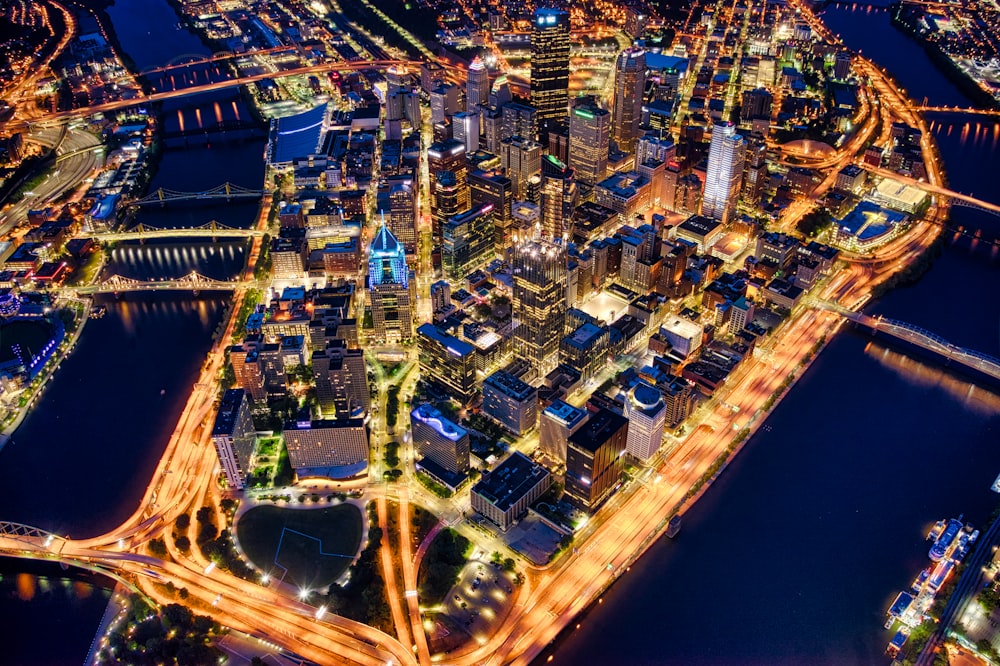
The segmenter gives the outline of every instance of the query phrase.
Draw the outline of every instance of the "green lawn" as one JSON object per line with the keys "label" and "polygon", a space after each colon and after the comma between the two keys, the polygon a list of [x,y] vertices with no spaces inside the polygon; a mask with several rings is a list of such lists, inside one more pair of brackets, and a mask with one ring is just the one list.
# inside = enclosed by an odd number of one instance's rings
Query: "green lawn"
{"label": "green lawn", "polygon": [[286,569],[284,580],[299,587],[313,589],[325,587],[337,579],[350,565],[360,546],[362,534],[362,514],[353,504],[342,504],[321,509],[286,509],[274,506],[262,506],[251,509],[240,518],[236,527],[238,542],[249,559],[260,569],[275,578],[280,578]]}

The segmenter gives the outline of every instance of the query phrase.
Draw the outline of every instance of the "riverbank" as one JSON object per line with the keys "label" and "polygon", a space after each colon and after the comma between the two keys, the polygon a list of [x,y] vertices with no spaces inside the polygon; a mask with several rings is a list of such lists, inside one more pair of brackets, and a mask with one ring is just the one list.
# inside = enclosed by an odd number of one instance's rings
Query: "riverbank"
{"label": "riverbank", "polygon": [[13,437],[14,433],[23,421],[44,391],[47,384],[64,359],[68,357],[76,347],[86,323],[89,319],[89,313],[92,306],[92,299],[73,300],[77,303],[78,310],[76,314],[76,326],[69,341],[64,341],[57,352],[48,361],[43,367],[32,383],[38,382],[37,387],[33,391],[24,406],[19,407],[12,421],[0,430],[0,452]]}
{"label": "riverbank", "polygon": [[[903,3],[894,3],[889,6],[891,25],[920,45],[929,58],[935,65],[941,73],[975,104],[990,109],[1000,109],[1000,102],[982,88],[956,64],[954,60],[936,44],[925,39],[912,23],[912,11],[923,11],[916,8],[904,8]],[[911,12],[907,16],[903,16],[904,11]]]}

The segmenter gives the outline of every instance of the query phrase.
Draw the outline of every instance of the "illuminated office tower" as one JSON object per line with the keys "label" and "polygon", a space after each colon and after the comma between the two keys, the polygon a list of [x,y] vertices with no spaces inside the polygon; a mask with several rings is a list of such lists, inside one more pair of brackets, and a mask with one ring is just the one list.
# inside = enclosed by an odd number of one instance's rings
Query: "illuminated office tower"
{"label": "illuminated office tower", "polygon": [[517,137],[537,141],[539,133],[539,115],[537,110],[534,106],[511,102],[504,105],[500,110],[502,119],[501,132],[501,140]]}
{"label": "illuminated office tower", "polygon": [[737,134],[735,125],[729,122],[721,122],[715,124],[710,145],[706,178],[702,200],[702,214],[725,224],[729,222],[736,205],[742,180],[745,145],[742,135]]}
{"label": "illuminated office tower", "polygon": [[[435,242],[440,242],[442,223],[449,216],[469,208],[470,200],[466,182],[468,170],[465,144],[461,141],[450,139],[431,144],[427,151],[430,193],[432,208],[433,231]],[[449,189],[445,194],[445,198],[452,195],[456,196],[455,209],[446,212],[435,210],[441,198],[438,193],[438,186],[445,181]],[[443,172],[450,172],[452,176],[445,176]]]}
{"label": "illuminated office tower", "polygon": [[511,244],[513,222],[511,208],[513,202],[512,187],[512,181],[498,169],[488,171],[477,169],[469,173],[468,180],[471,197],[471,202],[473,207],[484,204],[493,204],[494,230],[494,249],[499,254],[506,250]]}
{"label": "illuminated office tower", "polygon": [[551,155],[546,155],[542,162],[542,181],[540,199],[542,215],[542,234],[544,238],[561,240],[566,232],[579,199],[574,170]]}
{"label": "illuminated office tower", "polygon": [[570,41],[570,18],[567,12],[559,9],[539,7],[535,10],[532,21],[530,95],[531,103],[538,111],[538,117],[542,122],[565,117],[567,112],[568,98]]}
{"label": "illuminated office tower", "polygon": [[446,221],[463,210],[461,203],[463,199],[468,197],[468,187],[465,183],[459,184],[453,171],[443,171],[431,176],[432,189],[431,210],[433,235],[435,243],[440,243]]}
{"label": "illuminated office tower", "polygon": [[407,254],[416,254],[417,244],[416,217],[416,201],[412,181],[398,181],[393,183],[390,189],[389,198],[390,211],[388,225],[392,233],[402,243]]}
{"label": "illuminated office tower", "polygon": [[406,263],[404,247],[400,244],[384,223],[377,232],[369,250],[368,267],[369,289],[376,340],[380,342],[399,342],[413,337],[413,306],[415,302],[415,278]]}
{"label": "illuminated office tower", "polygon": [[645,462],[657,452],[661,446],[667,412],[663,397],[659,390],[644,382],[639,382],[628,393],[625,403],[625,415],[629,421],[627,439],[627,452],[639,460]]}
{"label": "illuminated office tower", "polygon": [[468,70],[466,86],[466,111],[470,113],[481,113],[480,105],[486,106],[489,102],[490,86],[488,70],[480,57],[476,56],[470,65]]}
{"label": "illuminated office tower", "polygon": [[621,151],[632,152],[639,134],[646,77],[646,68],[645,51],[638,48],[629,48],[620,54],[616,64],[615,77],[614,111],[612,126],[612,136]]}
{"label": "illuminated office tower", "polygon": [[609,146],[610,113],[597,105],[593,97],[580,97],[573,101],[569,124],[569,146],[568,165],[575,170],[578,181],[594,185],[604,179],[607,174],[607,165]]}
{"label": "illuminated office tower", "polygon": [[462,112],[454,115],[452,119],[452,128],[454,139],[463,143],[466,150],[466,154],[474,153],[479,150],[480,128],[480,114],[477,112]]}
{"label": "illuminated office tower", "polygon": [[518,137],[502,140],[500,147],[501,163],[512,183],[513,196],[515,200],[528,200],[528,185],[531,178],[540,173],[542,149],[541,145],[534,141]]}
{"label": "illuminated office tower", "polygon": [[542,239],[525,242],[515,247],[513,255],[513,315],[515,320],[514,335],[515,353],[530,363],[539,376],[545,376],[557,366],[559,361],[559,341],[563,337],[567,306],[567,259],[564,247],[549,240]]}
{"label": "illuminated office tower", "polygon": [[442,231],[443,242],[442,247],[442,265],[447,276],[456,280],[464,277],[492,255],[495,241],[494,203],[485,203],[453,216],[445,221]]}
{"label": "illuminated office tower", "polygon": [[251,416],[251,404],[243,389],[228,389],[224,394],[217,413],[212,432],[212,440],[217,452],[220,463],[230,487],[237,489],[244,488],[255,443],[255,432]]}

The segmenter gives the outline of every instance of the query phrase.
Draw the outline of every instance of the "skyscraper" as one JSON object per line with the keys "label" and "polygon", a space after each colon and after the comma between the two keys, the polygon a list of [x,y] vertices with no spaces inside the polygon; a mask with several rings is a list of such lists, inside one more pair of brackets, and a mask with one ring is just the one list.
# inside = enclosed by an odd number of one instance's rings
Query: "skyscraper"
{"label": "skyscraper", "polygon": [[625,403],[625,415],[629,421],[627,439],[627,452],[639,460],[645,462],[657,452],[661,446],[667,411],[660,391],[644,382],[639,382],[628,393]]}
{"label": "skyscraper", "polygon": [[539,131],[538,126],[539,114],[537,109],[533,106],[511,102],[504,105],[501,110],[502,119],[501,140],[516,137],[537,141]]}
{"label": "skyscraper", "polygon": [[541,145],[534,141],[517,137],[501,141],[500,150],[502,165],[512,182],[512,190],[514,199],[520,201],[529,200],[528,189],[529,180],[540,172],[542,150]]}
{"label": "skyscraper", "polygon": [[538,111],[539,119],[543,121],[564,117],[567,111],[568,99],[570,38],[570,18],[567,12],[559,9],[539,7],[534,12],[531,37],[531,77],[530,81],[531,103]]}
{"label": "skyscraper", "polygon": [[416,200],[412,180],[395,181],[391,186],[389,194],[390,212],[388,225],[391,231],[403,245],[407,254],[415,254],[417,247],[416,214]]}
{"label": "skyscraper", "polygon": [[492,255],[495,242],[494,203],[484,203],[453,216],[445,221],[442,231],[442,262],[446,275],[453,279],[461,279]]}
{"label": "skyscraper", "polygon": [[608,111],[600,108],[592,97],[580,97],[573,101],[569,124],[569,146],[568,165],[573,168],[579,181],[593,185],[604,179],[607,174],[607,165],[609,146],[610,115]]}
{"label": "skyscraper", "polygon": [[512,235],[512,221],[511,206],[513,202],[512,181],[499,170],[486,171],[478,169],[471,172],[468,177],[472,206],[475,207],[482,204],[493,204],[494,230],[494,249],[500,254],[510,246]]}
{"label": "skyscraper", "polygon": [[399,342],[413,337],[413,314],[412,310],[415,300],[415,279],[406,262],[404,248],[383,223],[374,237],[369,251],[368,268],[369,289],[376,340],[383,342]]}
{"label": "skyscraper", "polygon": [[562,337],[567,305],[567,258],[564,246],[545,239],[540,239],[527,242],[515,247],[513,259],[513,315],[516,322],[514,330],[515,353],[528,361],[541,377],[546,375],[559,364],[559,342]]}
{"label": "skyscraper", "polygon": [[579,199],[574,170],[551,155],[546,155],[542,162],[542,187],[541,192],[542,230],[543,237],[550,239],[562,239],[568,228]]}
{"label": "skyscraper", "polygon": [[228,389],[224,394],[217,413],[212,432],[212,440],[227,481],[232,488],[239,489],[244,488],[255,441],[255,432],[251,416],[251,406],[244,389]]}
{"label": "skyscraper", "polygon": [[737,134],[735,125],[729,122],[715,123],[710,145],[707,170],[702,202],[702,215],[720,221],[724,224],[728,223],[735,208],[740,191],[743,169],[745,142],[742,135]]}
{"label": "skyscraper", "polygon": [[466,111],[470,113],[481,113],[480,105],[488,105],[489,101],[490,86],[488,70],[480,57],[476,56],[470,65],[468,70],[466,86]]}
{"label": "skyscraper", "polygon": [[614,112],[612,126],[612,136],[621,151],[630,152],[634,150],[639,133],[646,76],[646,67],[645,50],[631,47],[620,54],[616,64],[615,79]]}

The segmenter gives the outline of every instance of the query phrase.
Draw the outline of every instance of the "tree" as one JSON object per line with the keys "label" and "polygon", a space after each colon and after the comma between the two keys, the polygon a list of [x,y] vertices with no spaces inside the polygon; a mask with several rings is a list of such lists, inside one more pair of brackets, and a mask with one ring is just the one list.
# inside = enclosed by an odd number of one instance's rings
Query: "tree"
{"label": "tree", "polygon": [[207,506],[203,506],[197,511],[196,516],[198,522],[203,524],[208,523],[214,524],[214,513],[211,508]]}
{"label": "tree", "polygon": [[190,539],[186,536],[179,536],[175,541],[175,545],[181,552],[187,554],[190,550]]}
{"label": "tree", "polygon": [[154,538],[149,543],[149,547],[150,551],[154,556],[162,559],[166,557],[167,551],[164,541],[160,538]]}
{"label": "tree", "polygon": [[190,517],[188,513],[181,513],[177,518],[175,523],[178,530],[185,531],[189,528],[190,522]]}

